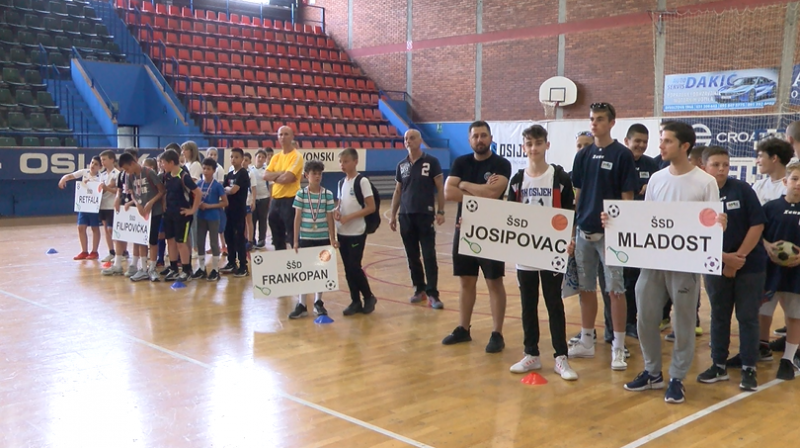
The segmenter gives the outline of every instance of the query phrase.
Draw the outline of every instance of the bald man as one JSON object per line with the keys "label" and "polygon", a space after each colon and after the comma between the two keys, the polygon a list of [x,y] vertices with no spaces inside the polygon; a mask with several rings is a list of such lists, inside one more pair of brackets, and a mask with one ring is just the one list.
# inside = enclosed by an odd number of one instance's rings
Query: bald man
{"label": "bald man", "polygon": [[263,177],[266,182],[273,182],[272,191],[273,198],[268,219],[275,250],[287,250],[287,242],[291,244],[294,240],[294,230],[293,225],[295,212],[293,208],[293,202],[296,194],[300,189],[300,184],[303,168],[303,157],[293,144],[294,135],[291,128],[284,126],[278,129],[278,140],[281,146],[282,150],[273,156]]}
{"label": "bald man", "polygon": [[[390,224],[391,231],[397,231],[397,215],[399,210],[400,233],[406,252],[412,282],[415,288],[415,293],[410,299],[411,303],[427,302],[432,309],[443,309],[443,305],[439,298],[438,285],[438,267],[436,257],[435,238],[436,234],[434,224],[441,225],[445,222],[443,179],[441,166],[437,158],[421,150],[422,137],[418,131],[413,129],[406,132],[404,138],[409,155],[396,166],[396,186],[392,200]],[[423,261],[420,263],[420,246]]]}

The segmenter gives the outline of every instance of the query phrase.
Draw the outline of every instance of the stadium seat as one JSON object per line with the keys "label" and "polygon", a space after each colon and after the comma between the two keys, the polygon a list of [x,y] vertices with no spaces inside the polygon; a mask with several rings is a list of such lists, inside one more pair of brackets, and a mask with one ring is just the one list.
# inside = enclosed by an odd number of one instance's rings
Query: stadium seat
{"label": "stadium seat", "polygon": [[50,126],[45,115],[41,113],[32,113],[30,116],[30,125],[34,131],[43,132],[50,132],[53,130]]}
{"label": "stadium seat", "polygon": [[24,136],[23,139],[22,146],[27,147],[36,147],[41,146],[40,140],[38,137],[32,136]]}
{"label": "stadium seat", "polygon": [[23,131],[31,131],[32,129],[30,125],[24,115],[20,112],[9,112],[8,117],[8,122],[10,130]]}
{"label": "stadium seat", "polygon": [[[68,125],[64,116],[60,114],[52,114],[50,118],[50,122],[52,127],[54,131],[59,132],[72,132],[72,129]],[[69,146],[74,146],[73,144]]]}
{"label": "stadium seat", "polygon": [[55,137],[51,136],[52,137],[45,137],[44,140],[44,145],[42,146],[49,147],[60,147],[61,145],[61,141],[59,137]]}
{"label": "stadium seat", "polygon": [[0,137],[0,147],[13,147],[17,146],[17,144],[15,138],[11,137]]}

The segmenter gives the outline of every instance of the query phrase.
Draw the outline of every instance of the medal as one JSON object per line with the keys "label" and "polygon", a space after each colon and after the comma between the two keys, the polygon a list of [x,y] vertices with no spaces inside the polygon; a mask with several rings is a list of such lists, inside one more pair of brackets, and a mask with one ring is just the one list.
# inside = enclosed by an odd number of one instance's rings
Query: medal
{"label": "medal", "polygon": [[313,204],[311,200],[310,192],[308,187],[306,187],[306,195],[309,201],[310,211],[311,217],[313,221],[312,230],[317,230],[317,226],[316,221],[321,207],[322,189],[318,196],[318,200],[316,210],[314,209]]}

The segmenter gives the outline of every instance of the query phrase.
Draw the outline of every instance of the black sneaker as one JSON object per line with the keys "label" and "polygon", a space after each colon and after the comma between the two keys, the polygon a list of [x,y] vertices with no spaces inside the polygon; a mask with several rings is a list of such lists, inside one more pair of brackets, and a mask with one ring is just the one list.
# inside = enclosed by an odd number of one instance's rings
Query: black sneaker
{"label": "black sneaker", "polygon": [[730,380],[726,369],[720,367],[715,364],[711,364],[713,365],[705,371],[701,373],[697,376],[697,381],[702,383],[711,384],[720,381],[725,381]]}
{"label": "black sneaker", "polygon": [[179,274],[179,272],[169,269],[165,276],[164,280],[167,281],[174,281],[178,278]]}
{"label": "black sneaker", "polygon": [[364,298],[363,311],[361,311],[365,314],[369,314],[371,313],[375,310],[375,306],[377,302],[376,296],[372,295],[368,298]]}
{"label": "black sneaker", "polygon": [[784,352],[785,350],[786,340],[786,336],[783,336],[769,343],[769,345],[770,350],[774,352]]}
{"label": "black sneaker", "polygon": [[207,278],[207,274],[205,270],[206,269],[198,268],[196,272],[192,275],[192,279],[203,279]]}
{"label": "black sneaker", "polygon": [[785,336],[787,332],[787,329],[784,325],[784,327],[774,330],[774,334],[778,336]]}
{"label": "black sneaker", "polygon": [[743,369],[741,375],[740,389],[747,391],[756,391],[758,386],[757,385],[757,375],[755,369]]}
{"label": "black sneaker", "polygon": [[220,277],[220,276],[217,270],[212,270],[209,274],[207,278],[207,281],[211,281],[211,282],[215,281],[219,281]]}
{"label": "black sneaker", "polygon": [[324,306],[324,302],[321,300],[314,302],[314,313],[318,316],[328,315],[328,313]]}
{"label": "black sneaker", "polygon": [[234,277],[241,278],[241,277],[245,277],[249,275],[249,272],[247,268],[246,267],[242,267],[240,268],[234,272]]}
{"label": "black sneaker", "polygon": [[289,319],[298,319],[303,317],[307,317],[308,315],[306,306],[300,303],[298,303],[293,311],[288,315]]}
{"label": "black sneaker", "polygon": [[505,344],[504,339],[501,333],[496,332],[492,332],[488,343],[485,349],[486,353],[499,353],[505,348]]}
{"label": "black sneaker", "polygon": [[168,275],[171,272],[171,268],[168,267],[160,272],[159,271],[159,275],[164,276]]}
{"label": "black sneaker", "polygon": [[451,345],[464,342],[468,342],[472,340],[470,335],[470,331],[461,326],[459,326],[454,329],[452,333],[445,337],[442,341],[442,345]]}
{"label": "black sneaker", "polygon": [[759,343],[759,361],[773,361],[773,354],[768,343]]}
{"label": "black sneaker", "polygon": [[359,313],[363,313],[363,307],[360,301],[356,302],[352,302],[348,307],[343,310],[343,315],[346,316],[351,316]]}
{"label": "black sneaker", "polygon": [[733,367],[740,368],[743,366],[740,354],[736,354],[736,355],[726,361],[726,367]]}
{"label": "black sneaker", "polygon": [[796,378],[797,368],[792,361],[782,358],[780,362],[776,377],[783,380],[792,380]]}
{"label": "black sneaker", "polygon": [[225,266],[220,269],[220,272],[224,274],[229,274],[234,272],[237,270],[237,266],[235,264],[228,262]]}

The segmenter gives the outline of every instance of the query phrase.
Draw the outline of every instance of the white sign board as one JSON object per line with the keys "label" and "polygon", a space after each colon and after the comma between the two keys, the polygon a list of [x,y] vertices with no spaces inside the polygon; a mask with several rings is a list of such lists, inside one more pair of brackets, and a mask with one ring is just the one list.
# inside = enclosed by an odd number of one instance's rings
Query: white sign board
{"label": "white sign board", "polygon": [[[513,173],[527,166],[527,158],[525,154],[523,144],[522,131],[536,123],[531,121],[500,121],[496,122],[488,122],[491,128],[492,138],[492,149],[495,153],[508,160],[511,164]],[[541,124],[546,128],[546,123]]]}
{"label": "white sign board", "polygon": [[500,261],[516,263],[534,268],[565,273],[568,256],[566,252],[567,246],[570,241],[574,215],[574,211],[498,200],[474,197],[465,197],[462,210],[462,219],[458,252],[460,254]]}
{"label": "white sign board", "polygon": [[100,208],[100,204],[102,197],[102,188],[100,182],[86,182],[85,184],[80,180],[76,181],[74,209],[75,212],[92,213],[98,213]]}
{"label": "white sign board", "polygon": [[[339,164],[339,154],[343,149],[305,149],[300,150],[305,163],[306,161],[315,160],[323,162],[325,167],[325,172],[341,172],[341,168]],[[357,149],[358,159],[356,167],[356,171],[366,171],[366,166],[367,150],[363,149]]]}
{"label": "white sign board", "polygon": [[279,297],[313,293],[334,291],[338,290],[338,279],[337,254],[332,246],[320,246],[322,247],[300,248],[296,254],[293,249],[270,252],[266,254],[257,254],[252,257],[252,275],[255,297]]}
{"label": "white sign board", "polygon": [[120,207],[120,211],[115,213],[114,217],[113,240],[122,241],[147,246],[149,246],[150,222],[150,214],[146,217],[142,217],[135,206],[132,206],[126,211],[124,207]]}
{"label": "white sign board", "polygon": [[721,275],[723,231],[721,225],[716,222],[717,215],[722,212],[722,202],[665,202],[643,201],[616,201],[606,200],[603,205],[609,218],[605,228],[606,264],[613,266],[633,267],[692,273]]}

